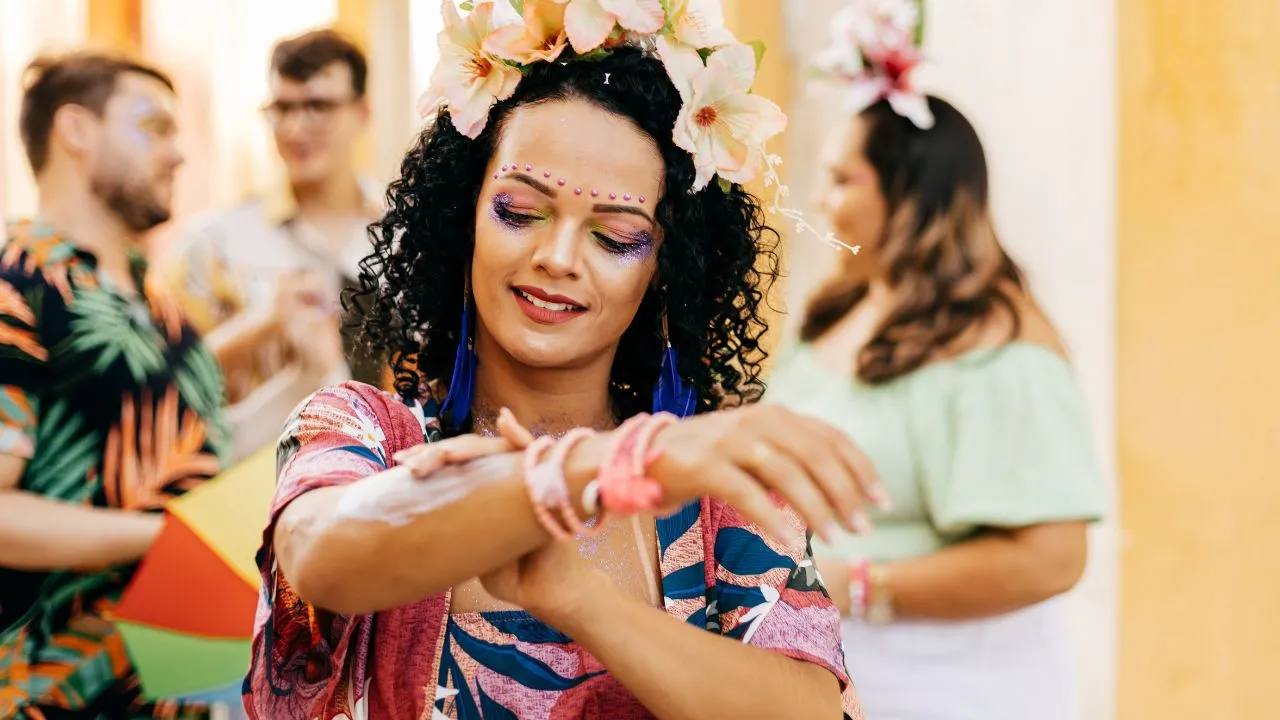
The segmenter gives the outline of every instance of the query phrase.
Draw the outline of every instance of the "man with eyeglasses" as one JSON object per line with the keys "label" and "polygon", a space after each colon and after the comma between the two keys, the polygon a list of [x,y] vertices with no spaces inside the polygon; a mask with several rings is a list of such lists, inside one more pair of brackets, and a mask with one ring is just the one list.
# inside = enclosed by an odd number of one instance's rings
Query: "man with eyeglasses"
{"label": "man with eyeglasses", "polygon": [[270,72],[271,100],[262,108],[288,175],[288,187],[273,196],[255,199],[231,210],[193,220],[186,235],[176,241],[166,262],[164,275],[222,365],[227,379],[228,420],[235,429],[236,455],[242,458],[274,442],[289,412],[317,388],[350,377],[378,385],[383,365],[360,349],[353,333],[340,327],[340,292],[358,278],[358,263],[370,250],[366,226],[381,215],[380,188],[361,181],[354,162],[356,145],[368,127],[370,111],[366,95],[367,65],[365,55],[350,40],[324,29],[281,41],[272,52]]}

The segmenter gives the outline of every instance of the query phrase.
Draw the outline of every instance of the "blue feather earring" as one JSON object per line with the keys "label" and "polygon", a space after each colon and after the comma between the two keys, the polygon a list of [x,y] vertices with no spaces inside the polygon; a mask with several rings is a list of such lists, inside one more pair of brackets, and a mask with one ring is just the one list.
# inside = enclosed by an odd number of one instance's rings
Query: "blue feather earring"
{"label": "blue feather earring", "polygon": [[460,332],[450,384],[441,411],[442,416],[448,411],[448,418],[455,432],[461,431],[470,412],[474,390],[475,375],[477,360],[471,338],[471,317],[474,304],[469,293],[469,283],[464,283],[464,304]]}
{"label": "blue feather earring", "polygon": [[670,341],[667,317],[665,311],[662,317],[662,329],[665,348],[658,378],[654,388],[652,409],[653,413],[670,412],[681,418],[693,415],[696,409],[697,399],[695,391],[682,380],[679,373],[677,355]]}

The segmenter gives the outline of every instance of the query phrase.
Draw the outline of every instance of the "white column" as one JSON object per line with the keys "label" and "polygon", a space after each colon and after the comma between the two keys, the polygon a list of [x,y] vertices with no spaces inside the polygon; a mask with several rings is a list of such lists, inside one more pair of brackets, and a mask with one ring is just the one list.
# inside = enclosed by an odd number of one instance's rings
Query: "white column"
{"label": "white column", "polygon": [[[968,0],[961,2],[938,0],[926,5],[926,64],[917,78],[924,89],[949,99],[973,121],[984,141],[991,169],[994,211],[1002,240],[1027,271],[1035,292],[1063,333],[1090,404],[1097,453],[1109,482],[1115,480],[1114,362],[1115,346],[1115,0]],[[1071,600],[1079,667],[1082,719],[1107,720],[1114,715],[1118,570],[1118,525],[1114,514],[1092,532],[1090,568]],[[798,95],[792,114],[787,178],[798,201],[811,197],[820,169],[816,161],[824,136],[842,119],[832,98]],[[825,44],[829,14],[842,4],[837,0],[788,0],[788,36],[799,85],[805,56]],[[793,280],[788,305],[796,314],[828,266],[822,246],[798,237],[790,249]]]}
{"label": "white column", "polygon": [[[417,0],[375,0],[371,3],[369,24],[371,41],[366,49],[371,69],[369,96],[373,110],[372,127],[374,143],[372,172],[379,181],[387,182],[397,176],[400,164],[418,126],[413,108],[416,97],[414,85],[413,48],[416,32],[412,24],[413,6],[423,5],[434,8],[437,3]],[[432,35],[431,48],[435,47]]]}

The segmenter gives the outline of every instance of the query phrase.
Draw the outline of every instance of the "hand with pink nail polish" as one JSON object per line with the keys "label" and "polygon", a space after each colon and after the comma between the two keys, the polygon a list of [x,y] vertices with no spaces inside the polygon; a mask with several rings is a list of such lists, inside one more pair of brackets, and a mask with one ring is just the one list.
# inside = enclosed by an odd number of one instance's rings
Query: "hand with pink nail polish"
{"label": "hand with pink nail polish", "polygon": [[416,478],[425,478],[445,466],[465,463],[488,455],[520,451],[527,447],[533,440],[533,435],[517,422],[509,410],[503,408],[499,415],[497,426],[500,433],[496,438],[474,434],[462,435],[432,443],[425,443],[403,450],[392,457],[395,462],[407,468]]}
{"label": "hand with pink nail polish", "polygon": [[781,497],[817,535],[832,540],[841,528],[856,533],[870,532],[871,524],[864,510],[867,505],[886,506],[887,498],[871,461],[845,434],[824,422],[794,413],[778,405],[754,405],[690,418],[659,431],[653,446],[662,452],[650,469],[650,475],[664,484],[666,491],[664,503],[669,510],[688,500],[707,495],[723,499],[778,539],[787,540],[788,526],[770,495]]}

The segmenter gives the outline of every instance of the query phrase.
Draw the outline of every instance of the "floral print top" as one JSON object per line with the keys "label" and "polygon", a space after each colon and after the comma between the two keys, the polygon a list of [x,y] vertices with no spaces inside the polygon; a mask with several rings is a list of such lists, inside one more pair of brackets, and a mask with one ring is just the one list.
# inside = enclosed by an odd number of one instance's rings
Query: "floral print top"
{"label": "floral print top", "polygon": [[[181,317],[176,305],[147,278],[141,256],[134,257],[133,276],[143,295],[128,299],[111,287],[93,254],[78,248],[49,228],[29,221],[10,223],[0,258],[0,452],[26,461],[18,488],[66,503],[150,512],[221,470],[230,448],[220,413],[224,387],[216,363]],[[168,713],[174,708],[150,708],[136,702],[138,690],[119,634],[106,618],[131,575],[132,566],[96,572],[33,573],[0,568],[0,717],[62,717],[58,712],[74,711],[76,717],[129,717]]]}
{"label": "floral print top", "polygon": [[[604,667],[568,637],[522,612],[467,613],[449,616],[450,592],[370,616],[337,615],[307,604],[297,596],[277,569],[271,546],[274,523],[285,506],[310,490],[354,481],[385,469],[398,450],[440,437],[433,404],[410,403],[366,385],[349,383],[319,392],[297,409],[284,431],[278,453],[278,487],[259,560],[264,582],[256,621],[251,672],[245,686],[247,710],[254,720],[333,720],[447,718],[546,720],[606,719],[633,720],[652,716]],[[764,537],[731,507],[712,499],[692,503],[657,523],[665,610],[673,617],[700,628],[826,668],[840,680],[846,718],[863,718],[844,668],[839,616],[822,586],[807,546],[786,547]]]}

